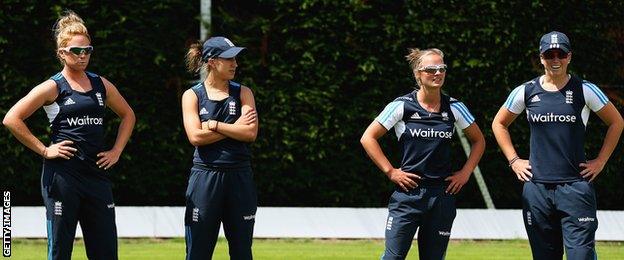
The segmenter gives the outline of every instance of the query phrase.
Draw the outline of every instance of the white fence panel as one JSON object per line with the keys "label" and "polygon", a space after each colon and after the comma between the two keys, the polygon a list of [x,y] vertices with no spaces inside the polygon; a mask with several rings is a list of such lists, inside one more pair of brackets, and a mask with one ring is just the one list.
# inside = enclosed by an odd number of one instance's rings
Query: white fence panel
{"label": "white fence panel", "polygon": [[[256,217],[254,236],[260,238],[372,238],[383,239],[387,212],[387,208],[307,208],[285,207],[259,207]],[[458,209],[451,235],[451,239],[526,239],[521,210],[513,209]],[[184,237],[184,207],[127,207],[121,206],[116,208],[117,229],[119,237]],[[46,238],[45,211],[44,207],[12,207],[12,237]],[[595,239],[605,241],[624,241],[624,211],[599,211],[597,216],[599,224]],[[78,227],[77,236],[81,237],[82,233]]]}

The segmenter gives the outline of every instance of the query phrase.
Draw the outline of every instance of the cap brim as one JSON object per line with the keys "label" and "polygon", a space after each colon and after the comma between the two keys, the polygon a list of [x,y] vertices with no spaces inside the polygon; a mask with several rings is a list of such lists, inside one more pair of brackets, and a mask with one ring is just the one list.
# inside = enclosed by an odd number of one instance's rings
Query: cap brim
{"label": "cap brim", "polygon": [[233,47],[229,49],[217,56],[220,58],[232,58],[237,56],[241,51],[245,49],[245,47]]}

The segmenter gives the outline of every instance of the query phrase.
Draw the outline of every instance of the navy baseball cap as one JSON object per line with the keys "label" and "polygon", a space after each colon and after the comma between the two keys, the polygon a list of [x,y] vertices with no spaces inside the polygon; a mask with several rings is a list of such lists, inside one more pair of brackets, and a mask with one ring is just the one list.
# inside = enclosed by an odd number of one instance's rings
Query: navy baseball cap
{"label": "navy baseball cap", "polygon": [[211,58],[219,57],[220,58],[232,58],[237,56],[239,52],[246,48],[242,47],[237,47],[228,39],[224,37],[219,36],[217,37],[212,37],[205,41],[203,45],[202,54],[202,59],[205,61]]}
{"label": "navy baseball cap", "polygon": [[566,53],[569,53],[571,50],[571,45],[568,37],[563,33],[555,31],[546,34],[541,37],[539,49],[541,54],[548,50],[553,49],[560,49]]}

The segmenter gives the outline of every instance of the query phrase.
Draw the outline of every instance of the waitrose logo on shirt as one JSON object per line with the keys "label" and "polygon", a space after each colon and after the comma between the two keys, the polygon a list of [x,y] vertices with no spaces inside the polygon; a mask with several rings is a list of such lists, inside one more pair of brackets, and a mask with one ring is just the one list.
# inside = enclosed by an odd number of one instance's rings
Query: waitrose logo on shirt
{"label": "waitrose logo on shirt", "polygon": [[68,121],[69,126],[75,126],[94,125],[103,125],[103,118],[92,118],[88,116],[82,116],[84,117],[79,117],[67,118],[67,123]]}
{"label": "waitrose logo on shirt", "polygon": [[427,128],[429,129],[409,129],[410,133],[411,133],[412,137],[433,138],[444,138],[451,139],[453,134],[453,131],[437,131],[431,128]]}
{"label": "waitrose logo on shirt", "polygon": [[574,123],[577,119],[575,115],[559,115],[552,113],[548,113],[544,114],[529,114],[529,120],[533,122],[544,122],[542,123],[553,122]]}

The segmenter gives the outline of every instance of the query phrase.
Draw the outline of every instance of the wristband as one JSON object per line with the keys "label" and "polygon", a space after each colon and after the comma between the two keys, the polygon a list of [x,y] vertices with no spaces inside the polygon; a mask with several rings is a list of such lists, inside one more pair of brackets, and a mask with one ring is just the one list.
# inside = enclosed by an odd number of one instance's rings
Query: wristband
{"label": "wristband", "polygon": [[509,163],[509,167],[512,167],[513,163],[515,163],[519,158],[519,156],[516,156],[510,160]]}

